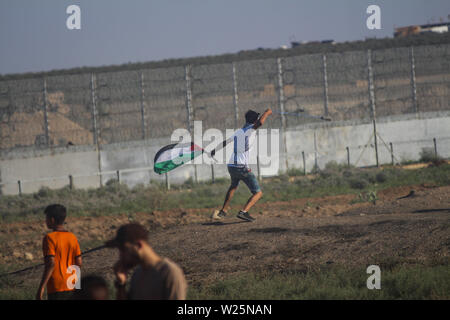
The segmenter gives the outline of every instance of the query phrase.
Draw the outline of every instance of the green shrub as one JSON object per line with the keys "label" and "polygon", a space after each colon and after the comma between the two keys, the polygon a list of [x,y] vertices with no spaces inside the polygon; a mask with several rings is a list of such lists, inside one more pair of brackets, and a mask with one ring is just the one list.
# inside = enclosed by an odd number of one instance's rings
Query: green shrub
{"label": "green shrub", "polygon": [[342,173],[342,175],[346,178],[352,177],[353,175],[353,174],[352,170],[344,170]]}
{"label": "green shrub", "polygon": [[195,183],[192,177],[189,177],[182,185],[183,187],[187,187],[189,188],[193,187]]}
{"label": "green shrub", "polygon": [[369,290],[366,283],[368,275],[365,268],[359,267],[347,267],[343,266],[325,267],[307,272],[303,271],[273,272],[247,273],[229,277],[203,286],[190,286],[188,292],[188,299],[217,299],[221,300],[246,299],[258,300],[283,299],[295,300],[302,299],[362,299],[366,300],[377,299],[439,299],[448,300],[450,296],[450,270],[447,265],[428,266],[414,265],[400,265],[387,269],[382,267],[381,290]]}
{"label": "green shrub", "polygon": [[52,194],[52,190],[48,187],[41,187],[36,194],[35,193],[36,198],[46,198],[51,196]]}
{"label": "green shrub", "polygon": [[376,174],[376,181],[379,183],[383,183],[387,181],[388,179],[388,177],[386,173],[384,172],[380,172]]}
{"label": "green shrub", "polygon": [[422,150],[420,153],[420,161],[423,162],[432,162],[436,160],[440,159],[440,156],[435,154],[434,149],[432,148],[422,148]]}
{"label": "green shrub", "polygon": [[304,171],[301,169],[295,168],[291,168],[287,170],[286,174],[290,177],[296,176],[300,176],[304,175]]}
{"label": "green shrub", "polygon": [[363,178],[361,177],[357,177],[359,178],[352,178],[349,180],[349,184],[351,188],[356,189],[365,189],[369,184],[369,182]]}

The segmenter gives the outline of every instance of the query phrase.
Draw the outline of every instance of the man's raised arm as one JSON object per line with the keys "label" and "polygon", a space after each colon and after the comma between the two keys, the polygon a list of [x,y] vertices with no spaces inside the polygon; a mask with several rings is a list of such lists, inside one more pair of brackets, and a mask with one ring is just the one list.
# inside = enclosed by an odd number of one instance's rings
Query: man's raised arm
{"label": "man's raised arm", "polygon": [[266,120],[268,116],[272,114],[272,112],[271,108],[268,108],[263,114],[255,123],[253,127],[253,129],[257,129],[261,126],[263,125]]}

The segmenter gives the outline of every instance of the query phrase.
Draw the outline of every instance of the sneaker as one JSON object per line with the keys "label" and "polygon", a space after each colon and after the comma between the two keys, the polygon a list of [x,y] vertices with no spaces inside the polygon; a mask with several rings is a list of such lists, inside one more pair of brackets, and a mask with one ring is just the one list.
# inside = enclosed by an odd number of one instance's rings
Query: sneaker
{"label": "sneaker", "polygon": [[240,210],[237,216],[237,217],[241,219],[249,222],[253,222],[255,219],[256,218],[251,217],[248,212],[241,211]]}
{"label": "sneaker", "polygon": [[218,214],[218,217],[222,218],[226,217],[227,213],[225,211],[221,210],[220,211]]}
{"label": "sneaker", "polygon": [[214,212],[212,216],[213,219],[223,219],[227,214],[226,212],[222,210],[218,211],[217,210],[215,211]]}

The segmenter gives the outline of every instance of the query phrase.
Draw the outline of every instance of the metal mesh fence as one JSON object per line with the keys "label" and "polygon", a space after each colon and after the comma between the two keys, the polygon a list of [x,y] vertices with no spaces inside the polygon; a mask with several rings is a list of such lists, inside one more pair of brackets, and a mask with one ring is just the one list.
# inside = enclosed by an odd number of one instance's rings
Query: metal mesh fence
{"label": "metal mesh fence", "polygon": [[90,74],[79,74],[68,77],[66,76],[54,76],[46,78],[46,104],[48,124],[49,140],[49,146],[86,145],[94,143],[94,136],[92,122],[92,111],[90,83]]}
{"label": "metal mesh fence", "polygon": [[368,65],[367,52],[357,52],[335,53],[327,55],[328,102],[329,100],[328,108],[330,117],[334,120],[367,119],[371,117],[371,112],[368,85]]}
{"label": "metal mesh fence", "polygon": [[33,146],[37,148],[46,146],[43,103],[43,79],[26,79],[18,80],[4,81],[0,82],[0,121],[1,125],[0,136],[0,148],[5,149],[25,147]]}
{"label": "metal mesh fence", "polygon": [[450,110],[450,104],[450,45],[414,47],[415,69],[415,73],[417,90],[417,107],[419,112],[435,111]]}
{"label": "metal mesh fence", "polygon": [[169,137],[176,128],[188,128],[187,123],[187,114],[185,102],[186,96],[186,92],[185,71],[183,67],[173,67],[175,68],[145,70],[142,72],[144,85],[144,120],[146,131],[146,138]]}
{"label": "metal mesh fence", "polygon": [[393,49],[374,51],[372,54],[372,61],[374,78],[375,96],[376,112],[377,116],[384,116],[411,113],[415,112],[414,102],[411,84],[411,57],[409,48],[395,48]]}
{"label": "metal mesh fence", "polygon": [[[304,55],[306,56],[291,57],[284,59],[283,78],[285,102],[284,106],[285,112],[292,113],[303,113],[315,116],[323,116],[325,112],[325,95],[324,80],[323,59],[322,55]],[[292,117],[288,116],[285,121],[288,127],[315,121],[321,121],[310,118],[296,116]]]}
{"label": "metal mesh fence", "polygon": [[100,144],[104,144],[134,140],[140,140],[143,136],[141,121],[140,90],[140,77],[138,72],[134,71],[124,71],[120,72],[115,72],[101,73],[97,75],[95,80],[96,92],[96,98],[95,100],[98,123],[98,135]]}
{"label": "metal mesh fence", "polygon": [[[450,45],[441,45],[339,53],[305,55],[278,59],[274,58],[230,63],[110,72],[91,74],[74,74],[25,79],[0,81],[0,151],[27,147],[33,149],[72,145],[106,144],[153,138],[168,137],[178,128],[191,129],[194,120],[202,120],[203,130],[214,128],[222,130],[243,126],[245,112],[250,108],[262,113],[270,106],[276,113],[268,119],[267,128],[291,127],[319,120],[307,116],[328,116],[335,120],[372,119],[372,107],[377,117],[420,112],[450,110]],[[277,115],[277,111],[305,115],[283,117]]]}
{"label": "metal mesh fence", "polygon": [[216,128],[224,131],[226,128],[234,128],[235,124],[235,106],[233,100],[234,91],[233,82],[233,68],[232,64],[221,64],[217,65],[212,65],[196,66],[192,68],[191,73],[192,104],[193,106],[193,119],[196,121],[202,121],[203,129]]}
{"label": "metal mesh fence", "polygon": [[[238,119],[240,119],[238,125],[242,126],[245,121],[245,112],[250,109],[262,114],[266,109],[270,107],[275,111],[279,111],[278,94],[279,89],[278,82],[278,65],[276,59],[269,59],[265,60],[245,61],[234,64],[236,65],[237,90],[239,99],[238,106]],[[280,117],[268,117],[267,128],[280,128],[281,124]]]}

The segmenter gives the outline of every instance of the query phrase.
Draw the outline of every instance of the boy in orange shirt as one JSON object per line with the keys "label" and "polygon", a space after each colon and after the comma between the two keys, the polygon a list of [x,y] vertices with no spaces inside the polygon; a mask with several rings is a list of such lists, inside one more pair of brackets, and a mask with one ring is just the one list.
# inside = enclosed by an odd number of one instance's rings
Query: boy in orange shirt
{"label": "boy in orange shirt", "polygon": [[46,215],[46,226],[54,231],[47,234],[43,240],[43,251],[45,267],[40,285],[36,297],[37,301],[43,299],[45,287],[47,287],[48,300],[61,300],[70,299],[72,295],[75,286],[73,280],[79,280],[74,277],[76,266],[81,267],[82,262],[80,246],[76,237],[74,234],[65,230],[63,225],[66,217],[66,208],[58,204],[54,204],[47,207],[44,212]]}

